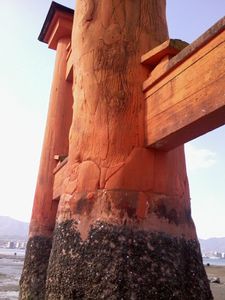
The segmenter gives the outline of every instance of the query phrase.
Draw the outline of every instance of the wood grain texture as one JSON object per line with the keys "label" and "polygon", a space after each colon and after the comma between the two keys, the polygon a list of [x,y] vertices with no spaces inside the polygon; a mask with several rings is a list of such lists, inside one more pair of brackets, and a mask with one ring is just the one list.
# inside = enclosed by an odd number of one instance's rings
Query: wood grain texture
{"label": "wood grain texture", "polygon": [[[129,191],[138,191],[144,194],[140,203],[148,203],[147,207],[152,207],[159,204],[161,198],[171,200],[165,200],[166,209],[173,210],[178,214],[186,212],[190,215],[190,199],[183,145],[167,154],[145,148],[145,102],[142,86],[144,80],[148,77],[149,69],[140,63],[141,55],[161,44],[168,39],[168,34],[165,13],[165,1],[136,0],[132,1],[106,0],[79,0],[77,4],[73,26],[72,43],[73,81],[73,94],[74,100],[72,125],[70,129],[70,136],[68,162],[66,166],[67,174],[61,190],[60,207],[57,217],[57,221],[64,220],[64,209],[63,200],[66,196],[70,213],[66,210],[65,215],[80,221],[79,228],[81,235],[88,231],[90,225],[103,216],[98,214],[102,201],[106,206],[109,198],[116,203],[115,194],[110,191],[121,191],[121,195],[125,195]],[[74,212],[74,208],[79,202],[86,203],[92,203],[93,210],[92,215]],[[107,217],[110,222],[124,222],[124,207],[118,207],[118,220],[112,219],[113,207]],[[185,219],[187,231],[192,238],[196,234],[194,228],[189,221],[192,217]],[[128,223],[136,226],[136,218],[132,216]],[[102,199],[93,198],[85,195],[105,195]],[[153,220],[152,212],[150,208],[151,213],[145,213],[146,219]],[[180,235],[184,234],[183,227],[180,227]]]}
{"label": "wood grain texture", "polygon": [[68,136],[72,118],[72,105],[73,101],[72,92],[72,84],[66,81],[65,82],[66,66],[67,46],[70,40],[71,39],[65,38],[58,41],[55,66],[52,86],[47,120],[39,170],[36,187],[30,227],[30,236],[41,234],[46,235],[51,235],[54,228],[57,208],[57,205],[52,203],[53,195],[53,189],[54,177],[53,172],[58,162],[54,158],[55,155],[68,155],[69,141]]}
{"label": "wood grain texture", "polygon": [[188,46],[188,43],[178,39],[169,39],[162,44],[149,51],[143,55],[142,55],[141,59],[141,63],[150,67],[155,67],[160,61],[163,57],[167,55],[171,55],[173,56],[178,53],[186,47]]}
{"label": "wood grain texture", "polygon": [[[202,35],[196,40],[188,46],[186,47],[175,56],[171,58],[167,65],[164,66],[164,70],[162,71],[160,76],[162,77],[166,75],[171,72],[181,64],[182,64],[189,59],[188,58],[192,56],[197,52],[202,55],[202,49],[209,51],[209,47],[208,49],[204,47],[207,44],[213,46],[212,40],[216,41],[217,39],[225,29],[225,17],[224,17],[218,21]],[[149,89],[151,84],[150,77],[145,82],[143,88],[143,90],[147,90],[149,85]],[[146,53],[146,55],[150,52],[155,50],[153,49]]]}
{"label": "wood grain texture", "polygon": [[170,150],[186,142],[220,126],[225,124],[225,117],[224,113],[225,99],[224,89],[225,81],[225,32],[222,32],[207,44],[196,52],[149,90],[146,94],[147,99],[146,104],[146,145],[152,147],[163,150]]}
{"label": "wood grain texture", "polygon": [[123,1],[107,0],[93,1],[77,1],[72,41],[73,47],[74,83],[73,87],[74,103],[73,123],[71,129],[70,161],[90,159],[103,166],[115,165],[125,160],[134,147],[144,146],[144,103],[142,91],[142,83],[148,73],[147,69],[140,65],[141,54],[165,41],[168,37],[165,15],[165,1]]}

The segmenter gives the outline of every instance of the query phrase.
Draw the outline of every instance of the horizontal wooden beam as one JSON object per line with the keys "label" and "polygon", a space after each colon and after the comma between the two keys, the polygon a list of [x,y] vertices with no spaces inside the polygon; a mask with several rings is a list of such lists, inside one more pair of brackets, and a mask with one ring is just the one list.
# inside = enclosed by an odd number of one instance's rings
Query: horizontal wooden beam
{"label": "horizontal wooden beam", "polygon": [[144,86],[146,101],[146,146],[168,151],[216,128],[225,124],[225,23],[225,19],[222,19],[200,38],[192,44],[183,50],[160,69],[160,80],[148,81],[152,83],[148,87]]}
{"label": "horizontal wooden beam", "polygon": [[186,47],[187,47],[188,43],[178,39],[169,39],[162,44],[154,48],[145,54],[141,57],[141,63],[144,65],[150,66],[150,67],[154,68],[166,55],[173,56],[177,54]]}

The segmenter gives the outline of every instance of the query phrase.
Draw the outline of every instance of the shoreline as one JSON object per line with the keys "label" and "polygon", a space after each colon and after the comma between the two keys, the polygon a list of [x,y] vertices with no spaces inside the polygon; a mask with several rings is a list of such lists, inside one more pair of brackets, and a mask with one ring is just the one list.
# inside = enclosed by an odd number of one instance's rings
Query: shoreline
{"label": "shoreline", "polygon": [[205,266],[205,268],[208,278],[212,278],[215,277],[220,279],[220,283],[210,283],[210,287],[214,297],[214,300],[220,300],[225,299],[225,266],[213,265],[209,265],[211,266]]}
{"label": "shoreline", "polygon": [[[0,299],[14,300],[18,299],[19,289],[19,281],[23,266],[24,256],[8,254],[0,254]],[[210,264],[210,266],[204,265],[208,278],[216,277],[220,278],[220,283],[209,283],[215,300],[220,300],[225,299],[225,266],[214,265]]]}
{"label": "shoreline", "polygon": [[23,266],[24,260],[24,256],[20,256],[7,254],[0,254],[0,299],[9,300],[14,300],[18,299],[19,291],[19,281],[21,274]]}

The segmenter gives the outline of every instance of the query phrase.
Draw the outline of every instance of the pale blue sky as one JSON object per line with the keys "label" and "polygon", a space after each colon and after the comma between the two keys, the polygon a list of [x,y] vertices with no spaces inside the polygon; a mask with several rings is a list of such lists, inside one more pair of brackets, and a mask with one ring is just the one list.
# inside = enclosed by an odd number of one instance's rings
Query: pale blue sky
{"label": "pale blue sky", "polygon": [[[1,159],[0,170],[0,185],[1,189],[0,210],[0,215],[8,215],[21,220],[29,221],[33,200],[46,116],[54,63],[54,51],[48,49],[45,44],[40,43],[37,39],[51,2],[47,0],[2,0],[0,14],[1,25],[0,30],[1,43],[0,54],[0,132],[1,141],[0,154]],[[225,236],[225,126],[196,140],[187,145],[187,158],[188,170],[192,201],[192,212],[199,236],[204,238],[212,236]],[[180,38],[190,43],[214,24],[217,20],[225,15],[225,0],[167,0],[167,12],[169,29],[171,38]],[[63,0],[58,2],[74,9],[74,0]]]}

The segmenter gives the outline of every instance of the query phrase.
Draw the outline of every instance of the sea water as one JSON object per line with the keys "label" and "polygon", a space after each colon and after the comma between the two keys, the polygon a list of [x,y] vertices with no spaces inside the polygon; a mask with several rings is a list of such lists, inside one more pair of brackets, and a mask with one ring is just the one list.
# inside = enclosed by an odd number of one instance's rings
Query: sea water
{"label": "sea water", "polygon": [[0,300],[14,300],[18,299],[19,291],[19,281],[21,274],[22,271],[25,252],[25,250],[21,249],[10,249],[0,248]]}
{"label": "sea water", "polygon": [[12,249],[4,248],[0,248],[0,255],[10,255],[10,256],[12,255],[25,256],[25,249]]}
{"label": "sea water", "polygon": [[203,258],[203,261],[204,265],[211,264],[209,265],[221,266],[225,266],[225,259],[215,258]]}

